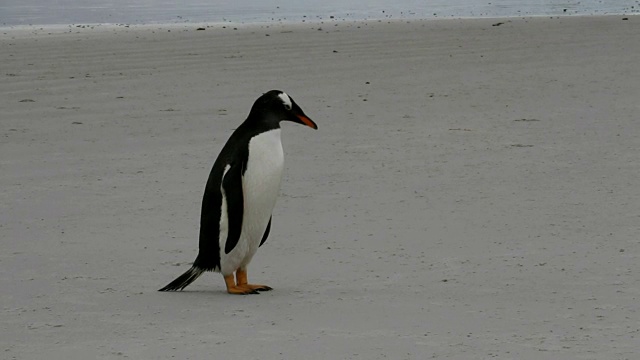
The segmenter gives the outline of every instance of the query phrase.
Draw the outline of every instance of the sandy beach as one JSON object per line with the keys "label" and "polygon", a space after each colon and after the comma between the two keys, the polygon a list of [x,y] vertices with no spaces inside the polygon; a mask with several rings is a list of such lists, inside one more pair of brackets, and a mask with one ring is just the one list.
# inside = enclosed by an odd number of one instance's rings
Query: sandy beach
{"label": "sandy beach", "polygon": [[[0,359],[634,359],[640,351],[640,70],[640,17],[605,16],[590,17],[344,22],[267,25],[171,25],[1,28],[0,35],[0,245]],[[228,296],[220,274],[206,274],[181,293],[156,292],[187,269],[197,254],[201,194],[214,159],[232,131],[243,121],[256,97],[272,88],[286,91],[320,127],[317,131],[289,123],[283,124],[285,173],[269,239],[249,267],[249,279],[272,286],[275,291],[249,296]]]}

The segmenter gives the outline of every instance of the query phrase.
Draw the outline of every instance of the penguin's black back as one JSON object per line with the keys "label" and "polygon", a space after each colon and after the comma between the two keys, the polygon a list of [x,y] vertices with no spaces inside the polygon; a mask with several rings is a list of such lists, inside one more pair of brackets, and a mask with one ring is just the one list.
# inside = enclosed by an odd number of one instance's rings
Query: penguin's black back
{"label": "penguin's black back", "polygon": [[[279,123],[268,123],[258,122],[249,117],[234,131],[223,148],[215,161],[206,184],[202,203],[199,242],[199,252],[193,266],[206,271],[220,271],[220,224],[222,205],[222,195],[221,188],[223,175],[226,167],[235,164],[241,164],[241,176],[245,172],[249,154],[249,143],[253,137],[262,133],[279,127]],[[229,204],[230,199],[228,197],[228,218],[230,230],[235,228],[239,230],[240,226],[232,226],[231,222],[242,221],[243,211],[232,213],[233,204]],[[229,233],[229,237],[241,235]],[[241,183],[235,185],[242,187]]]}

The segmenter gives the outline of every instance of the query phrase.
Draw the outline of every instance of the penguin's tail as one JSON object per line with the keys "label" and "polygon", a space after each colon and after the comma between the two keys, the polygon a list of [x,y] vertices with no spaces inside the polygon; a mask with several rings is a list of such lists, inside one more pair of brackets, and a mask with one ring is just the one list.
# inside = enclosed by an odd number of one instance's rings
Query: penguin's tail
{"label": "penguin's tail", "polygon": [[181,275],[176,279],[158,291],[177,291],[183,289],[197,279],[205,270],[195,266],[192,266],[191,268]]}

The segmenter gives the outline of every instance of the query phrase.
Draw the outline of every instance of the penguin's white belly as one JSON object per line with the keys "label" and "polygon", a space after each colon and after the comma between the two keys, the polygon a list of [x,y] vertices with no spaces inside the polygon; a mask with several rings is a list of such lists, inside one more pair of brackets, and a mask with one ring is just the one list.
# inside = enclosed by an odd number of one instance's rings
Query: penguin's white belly
{"label": "penguin's white belly", "polygon": [[[252,138],[249,143],[249,153],[245,172],[242,178],[244,205],[244,209],[241,234],[236,247],[228,254],[224,254],[224,250],[221,251],[221,273],[229,274],[241,267],[246,267],[251,260],[258,248],[270,219],[279,191],[284,163],[284,158],[280,135],[280,129],[274,129],[258,135]],[[226,199],[222,201],[226,203]]]}

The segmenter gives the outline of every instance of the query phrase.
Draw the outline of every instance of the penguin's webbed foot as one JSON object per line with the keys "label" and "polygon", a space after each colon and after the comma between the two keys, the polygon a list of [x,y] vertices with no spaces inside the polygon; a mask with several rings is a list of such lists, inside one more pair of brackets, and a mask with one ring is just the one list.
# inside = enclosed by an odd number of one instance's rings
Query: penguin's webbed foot
{"label": "penguin's webbed foot", "polygon": [[249,284],[247,278],[247,273],[246,269],[237,269],[235,276],[235,283],[232,275],[225,276],[225,280],[227,287],[229,293],[238,294],[256,294],[260,291],[269,291],[273,289],[267,285],[255,284]]}
{"label": "penguin's webbed foot", "polygon": [[240,273],[237,285],[233,274],[225,275],[224,278],[227,288],[227,292],[230,294],[238,295],[259,294],[259,291],[268,291],[273,289],[267,285],[248,284],[246,280],[246,272],[242,272],[238,271]]}
{"label": "penguin's webbed foot", "polygon": [[248,289],[256,291],[267,291],[274,290],[270,287],[265,285],[251,284],[240,284],[236,287],[244,289]]}
{"label": "penguin's webbed foot", "polygon": [[235,286],[227,289],[228,294],[241,295],[260,294],[257,290],[245,288]]}

